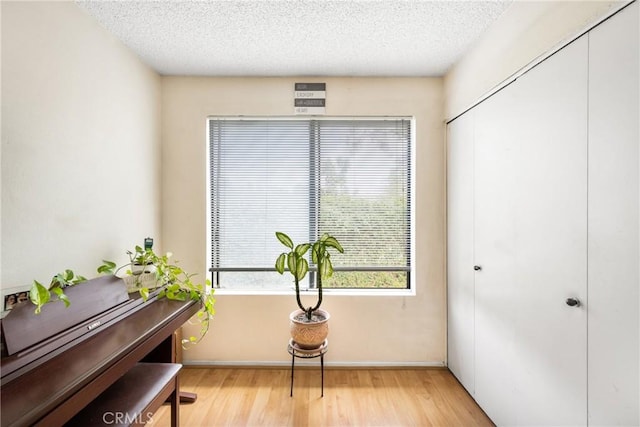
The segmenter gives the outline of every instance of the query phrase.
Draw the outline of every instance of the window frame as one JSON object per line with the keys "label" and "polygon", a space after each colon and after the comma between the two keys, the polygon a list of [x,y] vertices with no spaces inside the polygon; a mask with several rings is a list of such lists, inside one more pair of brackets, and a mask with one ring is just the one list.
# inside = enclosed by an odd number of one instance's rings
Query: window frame
{"label": "window frame", "polygon": [[[250,121],[260,120],[267,121],[314,121],[333,120],[356,121],[405,120],[410,121],[409,177],[409,188],[408,195],[410,202],[409,213],[410,223],[409,232],[410,238],[409,253],[410,261],[407,270],[407,288],[329,288],[323,287],[323,293],[347,296],[351,295],[370,296],[416,296],[416,272],[418,268],[416,261],[416,150],[417,143],[416,136],[416,121],[414,116],[399,115],[379,116],[247,116],[211,115],[206,117],[206,132],[205,136],[206,154],[206,207],[207,257],[208,271],[211,275],[211,281],[218,294],[239,295],[289,295],[295,293],[292,285],[290,289],[278,289],[274,288],[264,289],[234,288],[216,287],[213,276],[218,272],[239,271],[268,272],[275,271],[275,268],[268,268],[212,267],[212,224],[211,151],[211,120]],[[301,286],[300,292],[310,294],[317,293],[317,289],[309,287]],[[335,266],[334,270],[358,271],[358,268],[348,267],[343,268]],[[315,271],[315,267],[310,267],[309,280]],[[384,271],[385,267],[378,267],[375,271]],[[389,269],[394,272],[401,269]],[[309,176],[312,181],[312,171]]]}

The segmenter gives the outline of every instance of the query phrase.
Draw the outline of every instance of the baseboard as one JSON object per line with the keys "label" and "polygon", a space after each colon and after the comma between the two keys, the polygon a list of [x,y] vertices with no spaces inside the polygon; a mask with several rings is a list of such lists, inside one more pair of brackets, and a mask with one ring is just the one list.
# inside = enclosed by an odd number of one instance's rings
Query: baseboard
{"label": "baseboard", "polygon": [[[330,368],[342,368],[355,369],[378,368],[394,369],[409,368],[442,368],[447,366],[443,361],[421,362],[386,362],[372,361],[350,362],[330,361],[332,362],[325,362],[325,367]],[[186,367],[254,367],[287,368],[291,366],[291,361],[220,361],[198,360],[188,360],[181,363]],[[319,361],[305,361],[297,359],[296,366],[317,366]]]}

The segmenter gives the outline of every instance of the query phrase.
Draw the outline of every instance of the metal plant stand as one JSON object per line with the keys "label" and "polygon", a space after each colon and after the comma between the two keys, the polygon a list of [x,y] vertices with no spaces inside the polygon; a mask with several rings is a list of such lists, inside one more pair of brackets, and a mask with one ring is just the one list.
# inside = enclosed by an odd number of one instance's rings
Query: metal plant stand
{"label": "metal plant stand", "polygon": [[328,350],[328,340],[325,340],[319,348],[309,350],[298,347],[294,341],[290,339],[287,350],[292,355],[291,372],[291,381],[290,396],[293,397],[294,370],[295,366],[295,358],[310,359],[320,357],[321,367],[321,397],[324,397],[324,355]]}

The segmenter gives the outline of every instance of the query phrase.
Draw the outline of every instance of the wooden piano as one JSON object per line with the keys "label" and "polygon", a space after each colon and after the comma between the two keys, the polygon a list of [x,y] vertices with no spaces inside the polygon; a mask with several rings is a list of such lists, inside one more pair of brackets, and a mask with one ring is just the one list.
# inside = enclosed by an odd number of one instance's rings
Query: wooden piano
{"label": "wooden piano", "polygon": [[169,398],[171,402],[172,426],[179,424],[179,387],[177,374],[181,366],[175,363],[176,341],[174,332],[201,308],[196,301],[172,301],[151,296],[146,302],[134,295],[129,296],[122,280],[112,276],[104,276],[64,289],[72,304],[67,308],[60,302],[45,305],[39,315],[34,315],[34,306],[28,302],[19,304],[2,320],[1,329],[2,355],[0,369],[0,423],[3,427],[37,425],[45,426],[76,425],[80,426],[103,425],[144,425],[152,420],[153,412]]}

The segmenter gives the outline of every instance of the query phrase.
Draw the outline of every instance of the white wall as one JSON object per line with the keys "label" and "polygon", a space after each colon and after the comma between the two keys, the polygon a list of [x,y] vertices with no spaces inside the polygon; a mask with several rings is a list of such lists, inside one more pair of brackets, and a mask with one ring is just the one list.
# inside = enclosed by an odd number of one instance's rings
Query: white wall
{"label": "white wall", "polygon": [[540,56],[578,35],[604,17],[623,7],[628,1],[575,0],[577,1],[515,1],[480,39],[474,46],[445,76],[444,85],[446,103],[445,116],[448,120],[463,112],[489,91]]}
{"label": "white wall", "polygon": [[[163,179],[162,183],[163,243],[187,269],[208,277],[209,264],[206,258],[206,117],[212,115],[292,115],[294,81],[321,81],[327,83],[327,115],[392,115],[415,116],[417,133],[416,184],[416,296],[371,296],[361,297],[326,295],[322,306],[331,312],[330,350],[326,358],[329,364],[442,364],[446,356],[444,264],[444,155],[442,78],[198,78],[164,77],[162,101]],[[184,353],[186,363],[203,362],[290,363],[286,347],[288,339],[288,315],[295,307],[294,295],[264,296],[218,295],[216,316],[204,341]]]}
{"label": "white wall", "polygon": [[68,267],[90,277],[96,276],[95,269],[102,259],[122,259],[125,251],[148,235],[160,237],[159,189],[160,173],[160,77],[72,2],[20,2],[2,1],[2,128],[1,181],[2,193],[0,282],[3,288],[29,285],[33,279],[48,283],[52,275]]}

